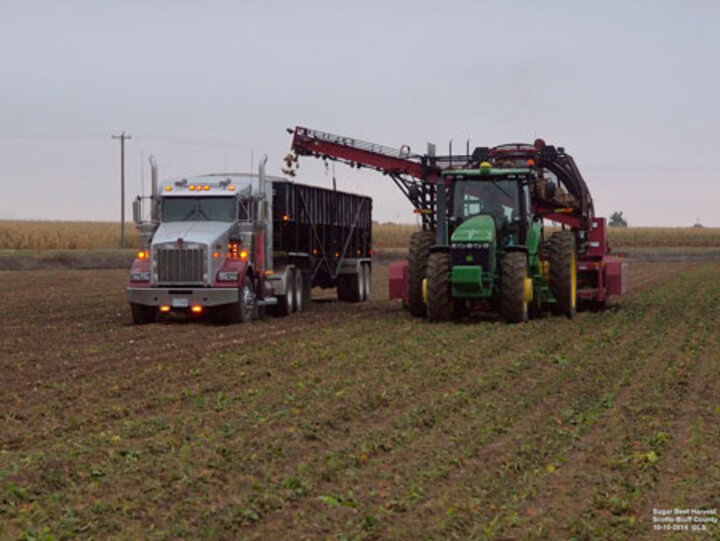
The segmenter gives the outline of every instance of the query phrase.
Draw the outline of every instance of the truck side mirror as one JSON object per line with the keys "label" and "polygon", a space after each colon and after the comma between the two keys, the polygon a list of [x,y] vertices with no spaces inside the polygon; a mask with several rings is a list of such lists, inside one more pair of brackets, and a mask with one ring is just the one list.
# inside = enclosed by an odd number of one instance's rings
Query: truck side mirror
{"label": "truck side mirror", "polygon": [[142,223],[142,206],[140,197],[138,196],[133,202],[132,208],[133,214],[133,219],[134,223],[138,225]]}

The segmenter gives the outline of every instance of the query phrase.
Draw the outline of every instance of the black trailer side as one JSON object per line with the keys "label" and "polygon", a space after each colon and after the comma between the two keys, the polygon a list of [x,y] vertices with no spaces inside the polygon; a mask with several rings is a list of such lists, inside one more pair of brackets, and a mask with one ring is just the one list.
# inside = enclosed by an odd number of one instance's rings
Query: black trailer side
{"label": "black trailer side", "polygon": [[274,260],[278,263],[292,264],[301,269],[307,285],[327,288],[339,286],[339,296],[343,297],[344,282],[352,279],[344,276],[356,274],[363,280],[361,266],[367,267],[365,288],[369,288],[370,259],[372,252],[372,201],[369,197],[284,181],[273,181],[273,236]]}

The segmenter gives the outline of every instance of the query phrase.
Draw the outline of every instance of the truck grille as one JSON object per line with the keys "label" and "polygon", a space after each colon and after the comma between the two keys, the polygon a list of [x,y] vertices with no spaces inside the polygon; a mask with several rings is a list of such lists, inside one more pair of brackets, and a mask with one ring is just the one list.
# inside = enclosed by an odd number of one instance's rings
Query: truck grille
{"label": "truck grille", "polygon": [[204,281],[205,267],[205,250],[202,248],[181,249],[177,248],[159,248],[155,253],[157,282],[161,284],[202,284]]}

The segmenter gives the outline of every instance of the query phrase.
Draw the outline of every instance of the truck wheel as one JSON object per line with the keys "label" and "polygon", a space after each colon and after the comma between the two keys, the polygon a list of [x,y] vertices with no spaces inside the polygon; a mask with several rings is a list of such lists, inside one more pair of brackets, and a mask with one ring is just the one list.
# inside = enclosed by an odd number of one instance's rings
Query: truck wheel
{"label": "truck wheel", "polygon": [[130,303],[130,306],[133,324],[140,325],[151,323],[156,320],[156,311],[155,307],[134,303]]}
{"label": "truck wheel", "polygon": [[232,315],[234,315],[233,320],[243,323],[248,323],[257,318],[258,316],[258,309],[257,298],[253,286],[251,278],[246,274],[243,285],[239,292],[239,299],[237,307],[237,313]]}
{"label": "truck wheel", "polygon": [[294,311],[295,306],[294,281],[294,272],[292,269],[288,271],[288,276],[285,295],[277,295],[277,303],[273,308],[272,313],[276,316],[283,317],[287,316]]}
{"label": "truck wheel", "polygon": [[550,288],[557,301],[553,311],[558,315],[564,315],[571,319],[575,316],[577,308],[577,282],[575,240],[573,233],[568,231],[562,231],[553,234],[550,240],[550,255],[549,259],[550,269]]}
{"label": "truck wheel", "polygon": [[370,264],[362,264],[361,268],[363,272],[364,294],[364,301],[370,300],[372,288],[372,270]]}
{"label": "truck wheel", "polygon": [[301,312],[304,307],[304,293],[305,289],[304,287],[302,273],[300,269],[295,269],[293,274],[294,286],[294,306],[293,311],[297,312]]}
{"label": "truck wheel", "polygon": [[527,275],[527,257],[525,253],[519,252],[510,252],[504,258],[502,263],[501,282],[501,289],[500,310],[502,318],[509,323],[516,323],[528,321],[528,305],[525,294],[525,283]]}
{"label": "truck wheel", "polygon": [[435,243],[435,233],[431,231],[421,231],[413,234],[410,239],[408,259],[408,307],[411,314],[420,317],[425,317],[427,314],[427,309],[423,299],[423,281],[427,275],[427,266],[431,248]]}
{"label": "truck wheel", "polygon": [[364,291],[363,282],[361,275],[362,271],[360,273],[348,274],[342,274],[338,276],[337,285],[338,300],[345,302],[360,302]]}
{"label": "truck wheel", "polygon": [[446,253],[431,253],[428,259],[427,268],[427,317],[431,322],[446,321],[451,320],[453,313],[453,299],[451,293],[451,286],[449,277],[450,269],[450,254]]}

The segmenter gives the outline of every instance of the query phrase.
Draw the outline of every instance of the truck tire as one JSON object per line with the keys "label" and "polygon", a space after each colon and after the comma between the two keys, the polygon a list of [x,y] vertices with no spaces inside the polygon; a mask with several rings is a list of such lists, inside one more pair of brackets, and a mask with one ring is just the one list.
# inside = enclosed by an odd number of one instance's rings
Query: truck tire
{"label": "truck tire", "polygon": [[345,302],[359,302],[362,300],[364,289],[362,277],[362,269],[360,273],[346,274],[339,275],[337,281],[337,292],[339,300]]}
{"label": "truck tire", "polygon": [[296,268],[293,272],[294,292],[294,301],[293,312],[301,312],[304,308],[304,295],[305,289],[301,270]]}
{"label": "truck tire", "polygon": [[557,315],[564,315],[571,319],[575,316],[577,308],[577,282],[575,240],[573,232],[561,231],[552,235],[550,240],[549,259],[550,289],[557,300],[552,311]]}
{"label": "truck tire", "polygon": [[277,295],[277,303],[272,310],[272,314],[279,317],[284,317],[289,315],[295,310],[295,300],[294,287],[295,283],[294,278],[294,270],[291,268],[288,272],[285,295]]}
{"label": "truck tire", "polygon": [[371,296],[372,286],[372,270],[370,264],[364,264],[360,267],[363,271],[364,295],[364,301],[370,300]]}
{"label": "truck tire", "polygon": [[155,307],[134,303],[130,303],[131,315],[133,324],[140,325],[151,323],[155,321],[157,312]]}
{"label": "truck tire", "polygon": [[413,234],[410,240],[408,258],[408,308],[411,314],[420,317],[425,317],[427,314],[427,309],[423,297],[423,282],[427,275],[427,266],[431,248],[435,243],[435,233],[431,231],[421,231]]}
{"label": "truck tire", "polygon": [[237,321],[243,323],[248,323],[257,318],[258,316],[258,309],[257,298],[253,286],[252,279],[246,274],[243,285],[240,289],[239,296],[239,300],[237,304],[237,317],[235,317],[233,322]]}
{"label": "truck tire", "polygon": [[447,321],[453,318],[453,300],[451,292],[451,287],[449,275],[450,271],[450,254],[446,253],[431,253],[428,259],[427,268],[427,314],[428,320],[432,322]]}
{"label": "truck tire", "polygon": [[509,323],[515,323],[526,322],[528,319],[528,304],[525,297],[525,282],[527,275],[527,257],[525,253],[521,252],[511,252],[504,256],[502,264],[500,294],[500,310],[502,318]]}

